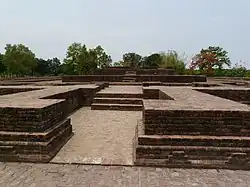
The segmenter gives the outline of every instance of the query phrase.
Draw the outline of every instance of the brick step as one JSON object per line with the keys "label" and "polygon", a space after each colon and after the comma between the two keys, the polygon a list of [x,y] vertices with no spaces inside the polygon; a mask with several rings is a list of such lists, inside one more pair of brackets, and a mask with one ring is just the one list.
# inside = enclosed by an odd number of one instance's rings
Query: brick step
{"label": "brick step", "polygon": [[69,128],[65,130],[65,131],[55,138],[48,144],[47,145],[47,150],[41,149],[40,152],[35,150],[36,151],[30,151],[24,150],[20,151],[20,149],[22,149],[26,148],[25,146],[21,147],[19,147],[13,146],[17,149],[16,152],[11,153],[5,152],[6,153],[2,152],[0,154],[0,161],[5,162],[18,162],[16,161],[23,162],[44,162],[46,163],[53,159],[53,158],[63,146],[69,139],[72,135],[72,129]]}
{"label": "brick step", "polygon": [[129,83],[136,82],[133,80],[122,80],[122,82]]}
{"label": "brick step", "polygon": [[233,112],[229,110],[214,110],[213,112],[209,110],[159,110],[145,109],[145,114],[144,116],[145,120],[149,120],[156,119],[156,117],[161,120],[171,119],[188,120],[194,120],[205,119],[210,120],[214,119],[218,120],[235,119],[240,119],[249,121],[250,117],[249,118],[248,112],[233,111]]}
{"label": "brick step", "polygon": [[140,86],[143,84],[139,82],[111,82],[108,84],[112,85],[116,85],[129,86]]}
{"label": "brick step", "polygon": [[248,105],[250,105],[250,101],[241,101],[240,103]]}
{"label": "brick step", "polygon": [[141,111],[143,107],[142,105],[128,104],[109,104],[97,103],[93,103],[91,106],[91,110],[112,110],[129,111]]}
{"label": "brick step", "polygon": [[[136,76],[136,74],[132,73],[126,73],[124,78],[127,78],[127,76]],[[129,77],[135,79],[137,78],[131,77]]]}
{"label": "brick step", "polygon": [[95,97],[110,98],[142,98],[142,93],[99,93],[101,92],[97,93]]}
{"label": "brick step", "polygon": [[245,125],[250,127],[250,119],[234,118],[230,119],[209,118],[205,119],[199,118],[201,119],[189,119],[184,117],[183,119],[173,119],[166,117],[166,119],[157,118],[152,119],[148,119],[148,118],[144,120],[146,125],[147,124],[158,125],[165,126],[169,126],[169,124],[173,125],[177,124],[176,125],[198,125],[202,126],[209,125],[209,126],[214,125],[220,126],[223,125]]}
{"label": "brick step", "polygon": [[[14,154],[49,154],[53,152],[58,149],[59,145],[64,145],[69,138],[71,137],[72,133],[72,126],[70,125],[63,129],[54,136],[49,140],[46,142],[39,142],[19,141],[0,141],[0,146],[11,146]],[[8,151],[4,152],[4,151],[0,153],[2,154],[7,153],[7,154],[11,153]]]}
{"label": "brick step", "polygon": [[[124,79],[130,79],[135,80],[136,78],[135,77],[131,77],[131,75],[130,74],[126,74],[123,78]],[[132,74],[132,76],[133,76],[133,75]]]}
{"label": "brick step", "polygon": [[249,136],[250,134],[250,129],[248,128],[234,128],[234,126],[232,127],[220,127],[216,128],[210,127],[209,128],[201,127],[194,128],[190,127],[189,128],[188,125],[185,127],[167,127],[163,128],[159,126],[158,127],[156,126],[152,127],[148,126],[145,127],[145,134],[148,135],[198,135],[217,136]]}
{"label": "brick step", "polygon": [[38,154],[1,154],[0,152],[0,161],[3,162],[36,162],[47,163],[51,160],[51,156],[50,155]]}
{"label": "brick step", "polygon": [[133,104],[142,105],[142,101],[141,99],[133,98],[94,98],[93,102],[96,103],[102,103],[117,104]]}
{"label": "brick step", "polygon": [[169,159],[136,159],[134,163],[135,165],[140,166],[160,167],[177,168],[188,168],[207,169],[224,169],[243,170],[249,170],[250,168],[250,164],[248,163],[238,163],[232,164],[234,163],[228,163],[228,161],[226,160],[188,160],[188,162],[183,161],[178,163],[179,162],[169,162]]}
{"label": "brick step", "polygon": [[0,154],[4,152],[5,153],[13,153],[15,150],[13,146],[0,146]]}
{"label": "brick step", "polygon": [[250,156],[250,148],[244,148],[246,147],[241,148],[235,147],[222,147],[200,146],[153,146],[137,145],[136,148],[136,158],[143,159],[166,159],[173,156],[175,159],[186,160],[190,159],[193,160],[213,160],[228,159],[234,155],[235,154],[244,154],[249,160]]}
{"label": "brick step", "polygon": [[136,71],[126,71],[125,74],[132,73],[132,74],[136,74]]}
{"label": "brick step", "polygon": [[136,79],[137,78],[125,77],[124,76],[123,81],[135,81]]}
{"label": "brick step", "polygon": [[144,84],[142,85],[146,87],[151,86],[192,86],[192,83],[174,83],[160,82],[161,81],[157,82],[152,82],[148,81],[150,82],[145,82],[141,83]]}
{"label": "brick step", "polygon": [[18,141],[37,142],[46,142],[58,133],[63,129],[70,125],[70,119],[67,119],[63,121],[52,127],[46,131],[42,133],[38,132],[16,132],[4,131],[0,131],[0,141]]}
{"label": "brick step", "polygon": [[[11,116],[9,116],[11,117],[4,119],[8,121],[0,121],[0,131],[20,132],[28,132],[26,131],[33,132],[43,132],[48,129],[52,127],[50,126],[56,125],[56,124],[66,118],[63,112],[59,112],[57,113],[52,115],[48,115],[46,119],[42,120],[31,120],[28,118],[19,119]],[[5,118],[1,118],[0,116],[1,120]]]}
{"label": "brick step", "polygon": [[168,136],[164,135],[165,136],[153,135],[139,135],[138,138],[138,145],[145,145],[158,146],[162,145],[175,146],[204,146],[225,147],[250,147],[250,137],[246,137],[228,136],[186,136],[172,135]]}

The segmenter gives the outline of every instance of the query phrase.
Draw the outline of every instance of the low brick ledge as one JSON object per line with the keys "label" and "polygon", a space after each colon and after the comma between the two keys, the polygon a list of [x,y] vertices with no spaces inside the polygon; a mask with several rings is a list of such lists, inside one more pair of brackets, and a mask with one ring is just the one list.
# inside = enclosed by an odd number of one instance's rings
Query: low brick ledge
{"label": "low brick ledge", "polygon": [[60,132],[61,129],[65,128],[70,125],[71,121],[70,119],[66,119],[56,124],[58,125],[53,126],[49,129],[44,132],[18,132],[4,131],[0,131],[0,141],[18,141],[35,142],[45,142],[47,141],[59,132]]}
{"label": "low brick ledge", "polygon": [[178,163],[170,163],[169,164],[168,159],[135,159],[137,160],[133,163],[137,166],[143,167],[158,167],[177,168],[183,168],[190,169],[194,168],[199,169],[223,169],[242,170],[250,170],[250,164],[239,164],[241,165],[233,164],[226,164],[226,161],[224,160],[188,160],[191,162],[189,163],[182,162]]}
{"label": "low brick ledge", "polygon": [[[71,137],[73,135],[72,132],[72,126],[70,126],[64,130],[56,136],[51,139],[51,141],[45,143],[41,142],[40,142],[36,145],[33,144],[29,145],[31,143],[25,142],[23,142],[20,146],[20,142],[0,142],[1,143],[7,144],[9,143],[13,145],[11,146],[6,146],[9,147],[10,151],[6,150],[1,151],[0,156],[0,161],[5,162],[39,162],[46,163],[50,161],[66,143]],[[0,147],[6,147],[5,145],[1,146],[0,144]]]}
{"label": "low brick ledge", "polygon": [[135,76],[128,75],[130,76],[122,75],[70,75],[68,76],[63,76],[62,78],[62,82],[94,82],[92,81],[99,82],[121,82],[125,79],[123,78],[129,77],[134,78],[136,82],[154,82],[158,81],[163,82],[185,83],[200,82],[206,82],[207,80],[206,76],[192,75],[133,75]]}
{"label": "low brick ledge", "polygon": [[170,136],[162,135],[139,135],[138,138],[138,145],[148,145],[152,146],[159,145],[183,146],[206,146],[225,147],[250,147],[250,137],[227,136],[186,136],[174,135]]}

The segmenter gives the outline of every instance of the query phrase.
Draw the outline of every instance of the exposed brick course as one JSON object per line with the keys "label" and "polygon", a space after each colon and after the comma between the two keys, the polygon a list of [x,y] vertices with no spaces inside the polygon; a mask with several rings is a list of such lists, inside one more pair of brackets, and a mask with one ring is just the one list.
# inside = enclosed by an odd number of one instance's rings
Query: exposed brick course
{"label": "exposed brick course", "polygon": [[124,82],[122,81],[128,77],[132,78],[136,81],[134,82],[153,82],[157,81],[164,82],[186,83],[199,82],[206,82],[206,77],[204,76],[192,76],[184,75],[186,76],[172,75],[136,75],[134,76],[130,75],[126,76],[122,75],[89,75],[75,76],[71,75],[73,76],[63,76],[62,79],[63,82],[92,82],[90,81],[99,82]]}
{"label": "exposed brick course", "polygon": [[176,72],[172,69],[138,69],[134,68],[116,67],[110,67],[112,68],[107,68],[96,70],[94,73],[94,75],[122,75],[126,74],[127,71],[132,71],[136,73],[138,75],[155,75],[153,74],[162,75],[174,75],[175,73]]}
{"label": "exposed brick course", "polygon": [[[86,105],[90,105],[96,92],[105,86],[101,85],[82,85],[80,86],[45,87],[41,87],[42,89],[36,87],[32,88],[15,88],[8,92],[9,93],[17,92],[21,90],[22,92],[13,94],[3,95],[0,98],[0,161],[18,161],[41,162],[49,162],[72,135],[72,128],[70,121],[67,117],[68,115],[80,107]],[[6,89],[5,87],[0,87],[0,89]],[[34,91],[26,92],[30,89]]]}
{"label": "exposed brick course", "polygon": [[245,102],[249,103],[250,101],[250,89],[248,88],[213,88],[209,89],[195,89],[198,91],[209,94],[219,97],[235,101],[244,103]]}
{"label": "exposed brick course", "polygon": [[[194,90],[192,88],[151,86],[143,89],[144,93],[144,98],[143,103],[144,107],[143,112],[143,122],[139,123],[136,131],[135,150],[135,165],[148,165],[174,167],[216,168],[237,169],[250,169],[250,146],[249,141],[250,133],[250,109],[248,106],[235,101],[247,100],[246,93],[244,99],[235,98],[231,100],[223,99],[226,97],[215,97],[213,93],[213,88],[198,88]],[[232,98],[243,92],[240,89],[238,94],[236,89],[232,92],[226,91],[217,93],[224,93],[227,98]],[[159,93],[164,93],[171,100],[159,100]],[[203,94],[208,92],[212,94]]]}

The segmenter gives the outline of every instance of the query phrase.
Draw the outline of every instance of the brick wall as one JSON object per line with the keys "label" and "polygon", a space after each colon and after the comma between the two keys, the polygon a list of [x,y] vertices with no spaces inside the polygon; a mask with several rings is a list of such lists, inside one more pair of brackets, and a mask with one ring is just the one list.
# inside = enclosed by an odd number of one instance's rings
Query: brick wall
{"label": "brick wall", "polygon": [[125,75],[126,71],[135,71],[137,75],[174,75],[175,73],[176,72],[172,69],[145,69],[127,68],[105,68],[103,69],[95,70],[94,75]]}
{"label": "brick wall", "polygon": [[[128,77],[134,78],[136,82],[145,82],[150,81],[154,82],[158,81],[163,82],[170,82],[183,83],[202,82],[206,82],[206,77],[204,76],[187,76],[169,75],[165,75],[167,76],[161,75],[137,75],[135,76],[130,76]],[[62,79],[63,82],[109,82],[122,82],[126,76],[116,75],[88,75],[84,76],[63,76]]]}
{"label": "brick wall", "polygon": [[[49,162],[56,154],[72,135],[72,127],[70,123],[70,119],[66,119],[68,115],[83,105],[90,105],[95,94],[98,91],[103,87],[108,86],[107,84],[102,84],[101,86],[95,89],[80,88],[75,90],[62,93],[42,98],[40,99],[58,99],[58,101],[52,103],[46,107],[40,108],[0,108],[0,139],[2,147],[0,148],[1,154],[0,161],[8,161]],[[9,141],[11,141],[11,145],[10,147]]]}
{"label": "brick wall", "polygon": [[232,89],[228,89],[224,88],[226,89],[196,89],[196,91],[198,91],[212,95],[223,98],[239,102],[250,102],[250,89]]}
{"label": "brick wall", "polygon": [[167,95],[167,94],[160,90],[155,88],[145,87],[143,89],[143,99],[151,99],[166,100],[174,100],[174,99]]}
{"label": "brick wall", "polygon": [[233,135],[238,136],[249,136],[250,122],[250,117],[248,113],[244,112],[236,111],[232,112],[228,111],[177,111],[149,110],[143,109],[143,117],[145,128],[145,134],[151,135],[155,134],[162,135],[214,135],[229,136]]}
{"label": "brick wall", "polygon": [[24,92],[36,90],[39,90],[39,88],[35,89],[37,88],[0,88],[0,95],[14,94],[15,93]]}

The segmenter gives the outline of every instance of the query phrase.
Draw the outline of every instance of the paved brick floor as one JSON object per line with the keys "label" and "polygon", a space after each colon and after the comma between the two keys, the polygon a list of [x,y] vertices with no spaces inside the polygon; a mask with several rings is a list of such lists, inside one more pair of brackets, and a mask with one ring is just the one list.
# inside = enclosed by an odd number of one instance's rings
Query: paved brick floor
{"label": "paved brick floor", "polygon": [[135,111],[115,111],[91,110],[87,107],[83,107],[71,116],[74,134],[74,135],[69,141],[61,150],[52,161],[54,163],[71,163],[94,164],[111,164],[132,165],[132,157],[133,149],[132,145],[135,132],[135,128],[137,121],[142,118],[142,113]]}
{"label": "paved brick floor", "polygon": [[128,167],[116,166],[111,167],[107,166],[74,165],[40,164],[7,163],[6,163],[0,163],[0,187],[47,187],[100,187],[98,186],[107,187],[193,187],[250,187],[250,172],[246,171],[212,170],[197,170],[191,169],[187,170],[181,169],[153,168]]}

